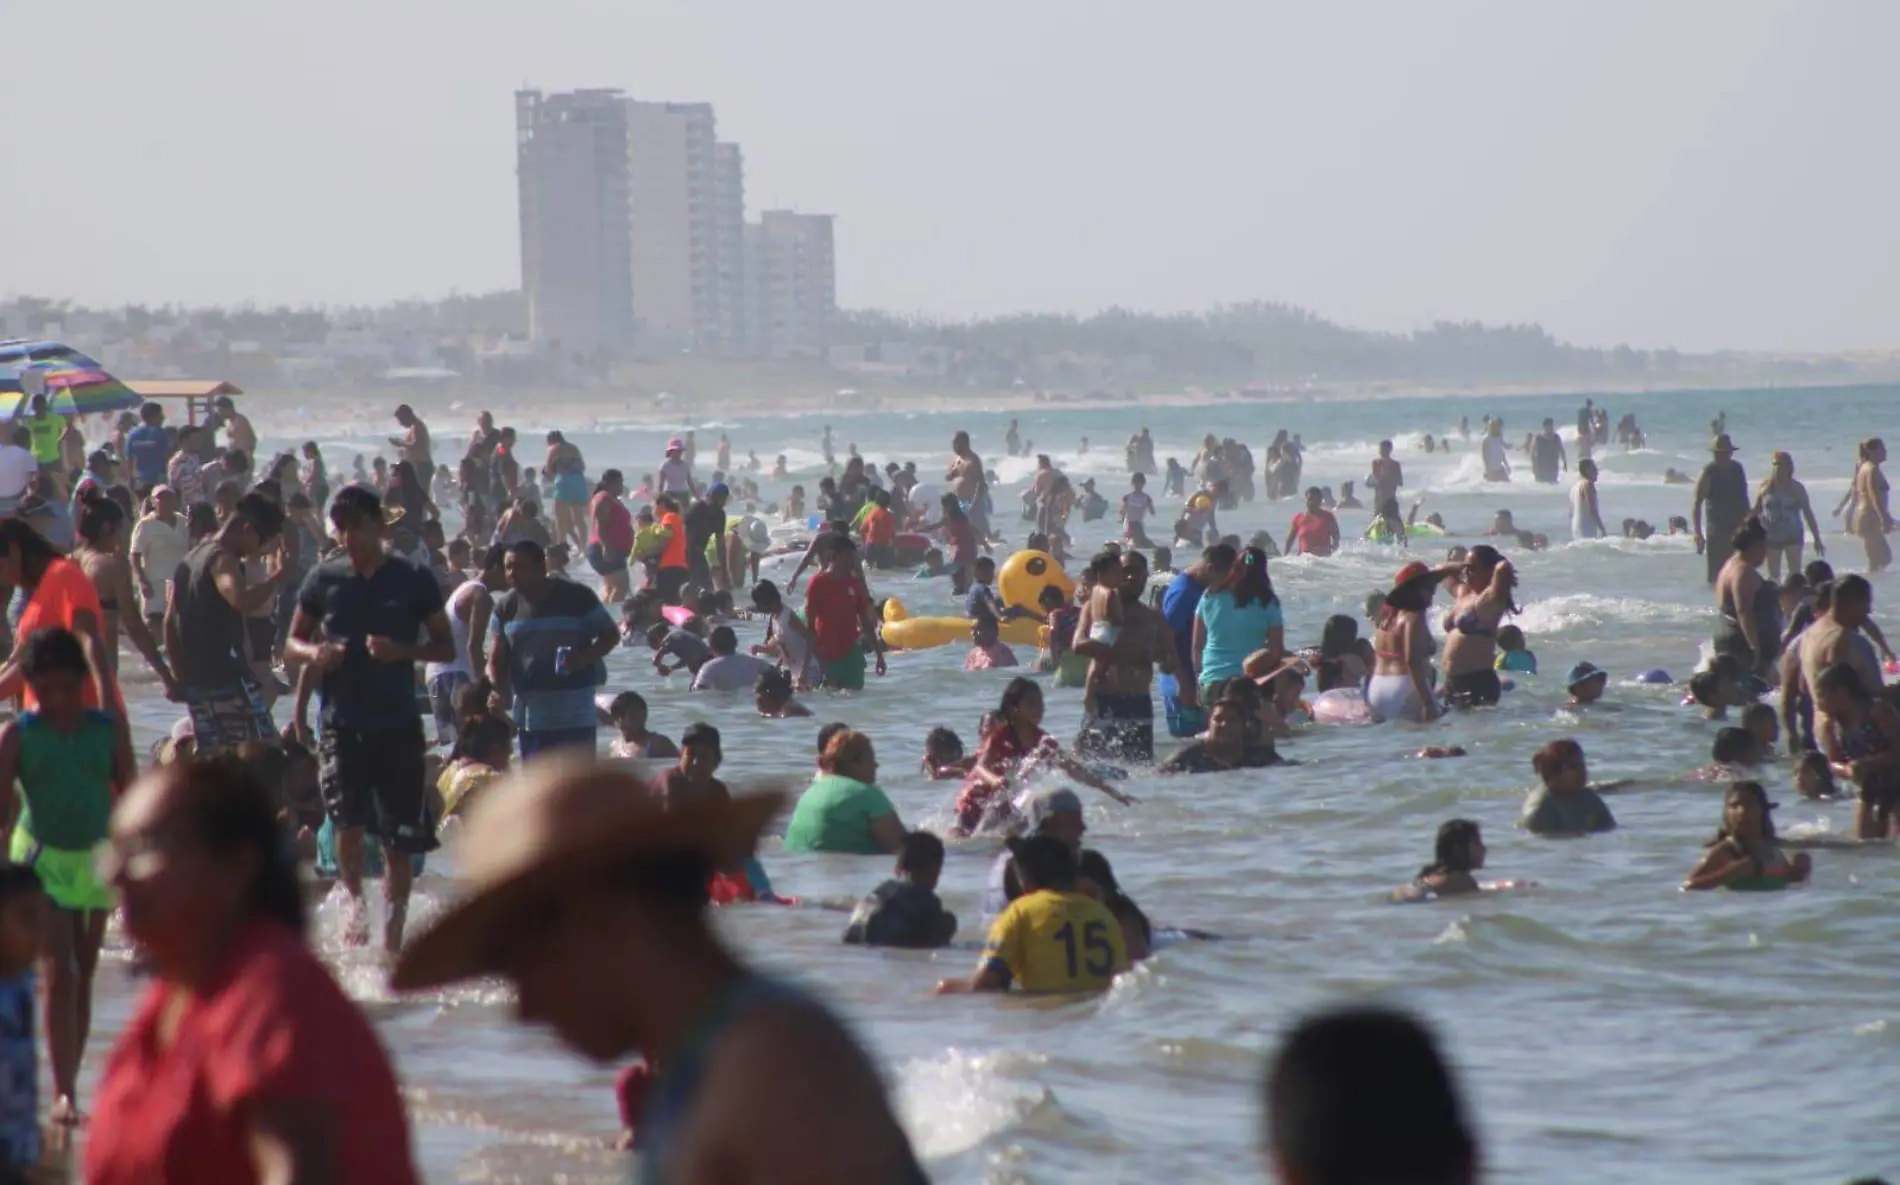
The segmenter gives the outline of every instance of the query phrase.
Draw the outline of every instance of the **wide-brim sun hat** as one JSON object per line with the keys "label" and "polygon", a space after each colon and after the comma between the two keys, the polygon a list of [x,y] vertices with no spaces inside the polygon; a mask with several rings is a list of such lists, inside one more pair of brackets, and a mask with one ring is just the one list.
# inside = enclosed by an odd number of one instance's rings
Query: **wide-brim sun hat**
{"label": "wide-brim sun hat", "polygon": [[1427,564],[1421,561],[1414,561],[1405,565],[1395,574],[1392,585],[1395,590],[1409,583],[1429,576],[1432,570]]}
{"label": "wide-brim sun hat", "polygon": [[1729,434],[1721,433],[1712,440],[1710,447],[1712,453],[1733,452],[1737,451]]}
{"label": "wide-brim sun hat", "polygon": [[689,855],[703,856],[714,868],[725,867],[752,853],[763,828],[783,807],[786,796],[776,792],[663,809],[644,781],[628,770],[575,758],[545,758],[489,787],[468,814],[456,853],[467,892],[403,947],[391,974],[391,986],[401,991],[429,988],[500,971],[497,939],[521,920],[523,911],[565,889],[572,891],[610,870],[627,868],[645,857]]}

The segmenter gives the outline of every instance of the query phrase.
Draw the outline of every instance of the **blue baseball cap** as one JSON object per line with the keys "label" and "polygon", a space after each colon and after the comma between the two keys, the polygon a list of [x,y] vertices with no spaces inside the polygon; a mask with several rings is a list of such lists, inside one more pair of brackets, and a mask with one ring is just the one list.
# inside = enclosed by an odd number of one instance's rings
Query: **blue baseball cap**
{"label": "blue baseball cap", "polygon": [[714,482],[707,489],[707,496],[729,496],[730,492],[729,487],[723,482]]}

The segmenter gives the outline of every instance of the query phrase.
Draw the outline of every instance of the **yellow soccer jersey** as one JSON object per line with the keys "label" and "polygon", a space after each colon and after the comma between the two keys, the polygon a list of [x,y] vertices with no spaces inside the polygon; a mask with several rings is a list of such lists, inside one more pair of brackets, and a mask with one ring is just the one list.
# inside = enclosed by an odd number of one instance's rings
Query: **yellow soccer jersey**
{"label": "yellow soccer jersey", "polygon": [[997,962],[1006,967],[1015,986],[1029,992],[1082,992],[1106,989],[1115,975],[1129,966],[1120,926],[1104,905],[1081,893],[1039,890],[1016,899],[993,923],[983,955],[984,966]]}

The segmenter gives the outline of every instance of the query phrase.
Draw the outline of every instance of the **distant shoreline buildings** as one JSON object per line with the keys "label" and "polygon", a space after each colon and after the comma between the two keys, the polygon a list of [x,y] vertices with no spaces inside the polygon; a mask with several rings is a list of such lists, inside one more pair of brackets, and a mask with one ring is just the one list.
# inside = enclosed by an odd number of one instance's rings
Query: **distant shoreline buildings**
{"label": "distant shoreline buildings", "polygon": [[773,210],[747,222],[742,148],[719,138],[712,104],[638,101],[613,88],[548,93],[528,88],[515,94],[522,278],[532,341],[576,359],[603,365],[617,358],[700,352],[729,357],[778,358],[823,354],[837,307],[832,215]]}

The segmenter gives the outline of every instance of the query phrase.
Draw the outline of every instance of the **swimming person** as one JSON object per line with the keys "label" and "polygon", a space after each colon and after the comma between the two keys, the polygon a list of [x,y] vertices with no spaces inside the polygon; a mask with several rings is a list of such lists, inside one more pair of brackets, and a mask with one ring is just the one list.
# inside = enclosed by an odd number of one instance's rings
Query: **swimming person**
{"label": "swimming person", "polygon": [[1608,673],[1585,660],[1572,666],[1566,675],[1566,686],[1572,696],[1567,706],[1576,707],[1585,706],[1600,701],[1608,681]]}
{"label": "swimming person", "polygon": [[959,925],[955,914],[945,910],[936,892],[945,856],[942,840],[932,833],[919,830],[906,835],[898,852],[892,879],[883,882],[857,905],[843,934],[844,944],[933,950],[950,944]]}
{"label": "swimming person", "polygon": [[993,923],[976,974],[967,980],[943,980],[937,986],[938,995],[1009,991],[1012,986],[1030,993],[1104,991],[1129,962],[1120,924],[1104,905],[1078,890],[1078,860],[1073,850],[1058,839],[1038,836],[1010,841],[1009,848],[1024,891]]}
{"label": "swimming person", "polygon": [[1776,845],[1776,833],[1771,813],[1777,805],[1768,799],[1765,789],[1756,781],[1734,781],[1725,795],[1722,825],[1709,843],[1703,856],[1681,886],[1684,890],[1731,889],[1777,889],[1806,880],[1811,872],[1811,861],[1806,853],[1797,853],[1791,861]]}
{"label": "swimming person", "polygon": [[1484,867],[1487,850],[1482,840],[1479,824],[1468,819],[1452,819],[1441,825],[1436,834],[1433,862],[1423,867],[1412,882],[1394,891],[1392,895],[1396,902],[1418,901],[1479,892],[1481,887],[1473,874]]}
{"label": "swimming person", "polygon": [[1543,784],[1525,803],[1520,825],[1534,834],[1549,837],[1573,837],[1608,831],[1616,828],[1616,821],[1597,791],[1589,785],[1587,762],[1582,748],[1575,740],[1564,739],[1551,742],[1533,756],[1532,765]]}

